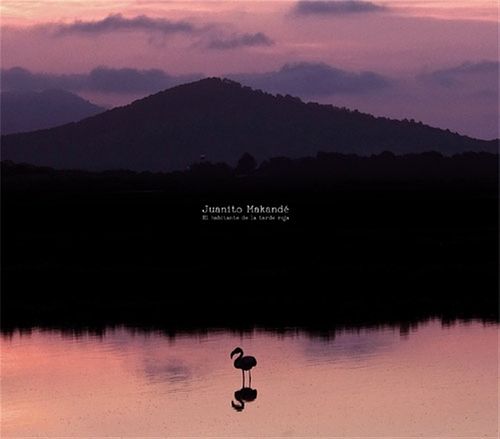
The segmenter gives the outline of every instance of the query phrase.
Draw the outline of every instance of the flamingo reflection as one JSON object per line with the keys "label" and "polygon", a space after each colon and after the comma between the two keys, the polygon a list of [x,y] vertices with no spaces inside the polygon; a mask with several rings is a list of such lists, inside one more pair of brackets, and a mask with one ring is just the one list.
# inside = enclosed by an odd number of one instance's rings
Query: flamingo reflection
{"label": "flamingo reflection", "polygon": [[257,397],[257,390],[249,387],[242,387],[242,388],[234,392],[234,398],[238,402],[231,401],[232,408],[239,412],[243,411],[245,407],[245,403],[254,401]]}

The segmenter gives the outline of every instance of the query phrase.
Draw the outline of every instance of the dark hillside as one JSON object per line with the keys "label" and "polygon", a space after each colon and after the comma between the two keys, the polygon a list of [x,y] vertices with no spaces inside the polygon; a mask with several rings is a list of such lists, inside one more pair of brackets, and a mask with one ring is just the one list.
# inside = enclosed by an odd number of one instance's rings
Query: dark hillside
{"label": "dark hillside", "polygon": [[276,156],[295,158],[315,154],[320,151],[365,154],[379,153],[388,150],[398,153],[420,152],[432,150],[447,154],[469,151],[497,152],[497,142],[477,140],[414,122],[390,120],[330,106],[302,102],[299,98],[276,96],[253,90],[231,81],[212,78],[175,87],[135,102],[127,106],[114,109],[82,121],[43,131],[2,137],[2,159],[58,168],[95,170],[114,169],[148,170],[152,171],[181,170],[204,154],[208,160],[233,164],[246,151],[261,160]]}

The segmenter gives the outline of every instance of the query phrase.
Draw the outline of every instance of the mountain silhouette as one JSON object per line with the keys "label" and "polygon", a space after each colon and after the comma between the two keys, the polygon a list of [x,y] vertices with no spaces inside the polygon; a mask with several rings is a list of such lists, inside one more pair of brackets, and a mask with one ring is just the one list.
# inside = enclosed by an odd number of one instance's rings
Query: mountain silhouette
{"label": "mountain silhouette", "polygon": [[172,88],[78,122],[36,132],[2,136],[2,159],[53,167],[95,170],[118,169],[161,171],[184,169],[204,156],[210,162],[226,162],[233,165],[246,151],[259,160],[275,156],[297,157],[314,155],[319,151],[364,154],[378,153],[387,150],[397,153],[419,152],[434,150],[448,155],[465,151],[480,151],[497,152],[497,141],[478,140],[416,122],[392,120],[328,105],[302,102],[299,98],[264,93],[225,79],[209,78]]}
{"label": "mountain silhouette", "polygon": [[72,93],[63,90],[53,89],[39,92],[33,91],[3,91],[0,96],[1,130],[2,134],[7,134],[32,131],[54,127],[78,120],[104,112],[106,109],[93,104]]}

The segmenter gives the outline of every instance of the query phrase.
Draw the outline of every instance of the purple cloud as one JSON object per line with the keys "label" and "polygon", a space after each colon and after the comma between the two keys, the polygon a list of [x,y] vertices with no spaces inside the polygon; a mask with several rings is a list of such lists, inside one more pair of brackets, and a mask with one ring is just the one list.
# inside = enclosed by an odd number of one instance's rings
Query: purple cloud
{"label": "purple cloud", "polygon": [[352,72],[336,68],[323,63],[303,63],[287,64],[277,71],[262,73],[229,75],[230,78],[249,86],[271,92],[304,96],[326,96],[338,94],[360,94],[389,87],[394,83],[391,79],[370,71],[364,72]]}
{"label": "purple cloud", "polygon": [[199,30],[192,23],[185,21],[173,21],[163,18],[154,18],[143,15],[130,18],[126,18],[121,14],[112,14],[101,20],[89,21],[76,20],[72,23],[66,24],[55,24],[55,35],[85,34],[89,35],[94,34],[100,34],[121,31],[137,31],[158,32],[166,35],[178,33],[190,34],[195,33]]}
{"label": "purple cloud", "polygon": [[314,0],[300,0],[294,5],[293,12],[297,15],[305,16],[310,15],[345,15],[363,13],[367,13],[380,12],[388,9],[384,6],[369,1],[357,0],[334,0],[330,1]]}
{"label": "purple cloud", "polygon": [[240,48],[244,47],[265,46],[271,46],[275,42],[262,32],[259,32],[254,34],[247,34],[237,35],[224,39],[215,39],[210,42],[207,46],[208,49],[224,50]]}
{"label": "purple cloud", "polygon": [[78,74],[57,74],[35,73],[19,67],[8,69],[2,69],[1,74],[1,90],[31,90],[62,89],[72,91],[90,91],[122,93],[153,93],[184,83],[193,81],[202,78],[201,74],[181,75],[175,76],[158,69],[145,70],[130,68],[117,69],[104,67],[97,67],[88,73]]}
{"label": "purple cloud", "polygon": [[479,62],[464,62],[463,64],[449,68],[437,70],[419,76],[418,79],[424,82],[433,83],[449,88],[460,85],[467,81],[476,81],[484,84],[486,80],[490,80],[486,82],[498,83],[500,63],[497,61],[492,61],[486,60]]}

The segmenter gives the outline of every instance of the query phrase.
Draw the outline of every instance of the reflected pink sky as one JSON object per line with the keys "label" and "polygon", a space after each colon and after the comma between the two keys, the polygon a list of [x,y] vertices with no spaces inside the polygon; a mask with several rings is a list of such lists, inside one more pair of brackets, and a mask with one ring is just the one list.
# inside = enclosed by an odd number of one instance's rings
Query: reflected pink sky
{"label": "reflected pink sky", "polygon": [[[151,436],[314,436],[475,437],[497,437],[498,326],[473,323],[442,328],[438,322],[430,322],[404,336],[393,329],[346,331],[329,340],[312,339],[300,333],[283,336],[258,331],[243,335],[215,332],[200,336],[180,336],[172,340],[156,333],[134,335],[123,329],[108,332],[102,339],[87,335],[80,338],[63,337],[56,333],[35,331],[29,336],[2,339],[2,435],[7,436]],[[242,346],[247,354],[257,356],[258,366],[253,372],[252,386],[258,390],[258,397],[239,414],[230,408],[233,393],[241,387],[241,373],[233,368],[229,353],[235,346]]]}

